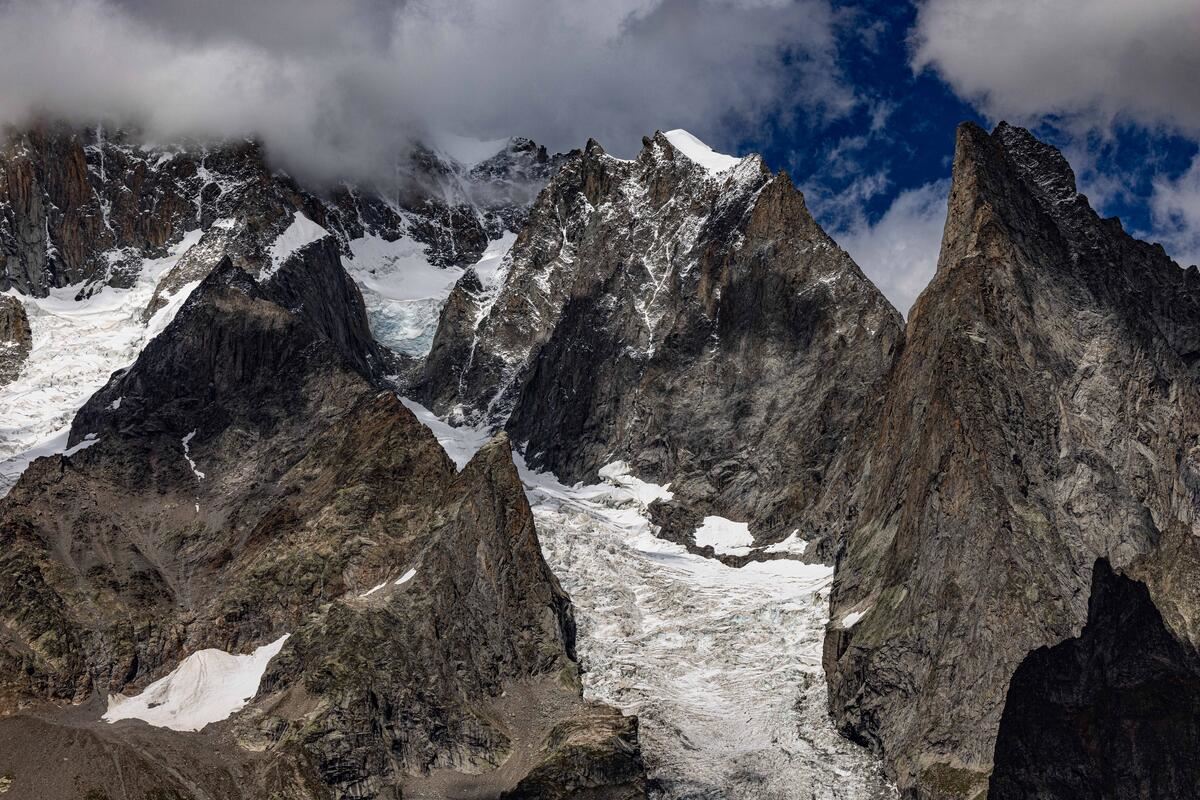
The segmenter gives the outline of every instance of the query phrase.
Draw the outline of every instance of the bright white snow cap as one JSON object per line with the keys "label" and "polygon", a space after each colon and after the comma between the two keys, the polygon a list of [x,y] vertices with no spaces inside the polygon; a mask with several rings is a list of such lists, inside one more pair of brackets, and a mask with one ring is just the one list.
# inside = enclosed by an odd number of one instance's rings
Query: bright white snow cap
{"label": "bright white snow cap", "polygon": [[706,144],[685,130],[681,129],[674,129],[663,134],[674,147],[688,158],[713,174],[727,170],[739,163],[741,159],[725,154],[715,152]]}

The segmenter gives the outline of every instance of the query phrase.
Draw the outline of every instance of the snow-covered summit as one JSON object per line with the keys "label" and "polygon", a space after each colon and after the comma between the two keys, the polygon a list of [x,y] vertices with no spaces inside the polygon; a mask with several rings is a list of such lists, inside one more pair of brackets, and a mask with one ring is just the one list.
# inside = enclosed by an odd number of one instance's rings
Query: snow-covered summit
{"label": "snow-covered summit", "polygon": [[674,129],[663,134],[676,149],[690,159],[710,172],[714,174],[730,169],[738,164],[742,159],[715,151],[705,143],[684,129]]}

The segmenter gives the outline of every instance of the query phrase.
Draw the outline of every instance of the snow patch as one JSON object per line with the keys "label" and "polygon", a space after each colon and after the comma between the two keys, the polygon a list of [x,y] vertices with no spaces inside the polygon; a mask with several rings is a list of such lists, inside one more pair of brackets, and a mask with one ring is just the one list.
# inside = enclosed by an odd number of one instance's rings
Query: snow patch
{"label": "snow patch", "polygon": [[395,581],[395,585],[401,585],[411,580],[416,574],[416,568],[411,568]]}
{"label": "snow patch", "polygon": [[384,581],[363,593],[358,596],[361,598],[365,598],[373,594],[381,589],[387,585],[387,581]]}
{"label": "snow patch", "polygon": [[124,719],[140,719],[154,726],[181,731],[199,731],[207,725],[227,718],[242,708],[256,693],[263,674],[272,658],[278,654],[290,635],[286,634],[274,641],[258,648],[248,655],[232,655],[218,649],[205,649],[189,655],[167,676],[151,684],[137,696],[108,695],[108,708],[102,719],[111,723]]}
{"label": "snow patch", "polygon": [[198,480],[203,480],[205,477],[205,473],[198,470],[196,463],[192,458],[190,454],[190,442],[196,434],[197,430],[193,430],[182,438],[182,444],[185,457],[193,473]]}
{"label": "snow patch", "polygon": [[701,526],[694,531],[695,544],[699,547],[711,546],[717,554],[740,555],[748,555],[753,545],[753,538],[750,533],[748,523],[734,521],[718,516],[706,516]]}
{"label": "snow patch", "polygon": [[845,629],[849,629],[862,619],[866,612],[855,611],[847,614],[840,620],[840,626]]}
{"label": "snow patch", "polygon": [[768,546],[765,548],[764,552],[773,554],[778,553],[797,555],[802,555],[807,549],[809,542],[799,539],[799,529],[793,531],[788,537],[781,541]]}
{"label": "snow patch", "polygon": [[276,271],[286,259],[303,247],[328,235],[328,231],[305,216],[302,212],[296,211],[293,216],[293,220],[285,231],[277,237],[269,250],[271,265],[268,271],[264,271],[263,278],[268,277]]}
{"label": "snow patch", "polygon": [[710,173],[715,174],[730,169],[738,164],[742,159],[732,156],[715,152],[706,144],[685,130],[681,129],[667,131],[664,135],[678,151],[694,162],[703,167]]}

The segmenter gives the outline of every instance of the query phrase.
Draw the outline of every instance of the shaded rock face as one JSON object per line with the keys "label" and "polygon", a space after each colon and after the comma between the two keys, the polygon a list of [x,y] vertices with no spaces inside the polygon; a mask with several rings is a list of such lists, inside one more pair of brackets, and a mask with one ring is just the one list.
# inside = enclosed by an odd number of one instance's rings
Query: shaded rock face
{"label": "shaded rock face", "polygon": [[[86,449],[34,462],[0,505],[0,709],[16,716],[0,720],[0,737],[19,729],[79,758],[83,785],[118,796],[123,776],[94,758],[110,750],[137,775],[134,785],[189,785],[221,797],[396,797],[411,784],[451,785],[473,797],[497,797],[536,770],[570,776],[598,798],[644,795],[634,720],[582,699],[573,655],[574,627],[570,604],[542,559],[531,515],[504,438],[496,439],[459,474],[434,437],[379,381],[378,353],[368,334],[361,300],[328,238],[301,249],[261,284],[227,259],[205,278],[170,325],[78,412],[69,441]],[[200,648],[245,652],[286,633],[292,635],[267,672],[255,702],[238,716],[196,735],[107,725],[96,721],[107,693],[136,693]],[[0,774],[12,774],[16,792],[56,785],[50,762],[18,758],[29,746],[0,756]],[[504,704],[511,694],[545,711],[534,726]],[[91,704],[70,710],[36,711],[38,704]],[[196,753],[228,753],[215,762]]]}
{"label": "shaded rock face", "polygon": [[462,420],[502,425],[523,448],[528,462],[569,482],[594,479],[598,468],[617,459],[629,461],[642,477],[672,486],[677,505],[658,512],[668,535],[686,538],[706,512],[754,522],[759,535],[786,535],[797,512],[817,496],[830,461],[891,363],[900,335],[901,319],[845,253],[817,226],[787,175],[771,175],[756,156],[715,175],[681,154],[662,133],[647,141],[635,162],[611,158],[594,142],[565,164],[536,202],[506,261],[503,284],[486,291],[470,273],[461,280],[445,307],[417,395],[436,411]]}
{"label": "shaded rock face", "polygon": [[163,295],[202,278],[226,256],[251,275],[271,266],[270,246],[299,212],[337,237],[345,255],[348,241],[371,234],[391,241],[406,235],[426,245],[429,262],[438,266],[461,266],[477,262],[490,240],[521,225],[528,204],[561,160],[526,139],[513,139],[502,152],[470,168],[422,147],[404,156],[393,186],[359,187],[344,185],[330,192],[302,186],[270,167],[260,146],[252,141],[165,148],[142,144],[132,135],[103,129],[79,130],[48,123],[26,131],[9,133],[0,155],[0,290],[14,289],[25,294],[44,297],[51,288],[81,284],[84,295],[103,285],[129,286],[136,277],[143,259],[161,257],[190,230],[204,231],[200,247],[174,267],[146,311],[147,318],[165,302]]}
{"label": "shaded rock face", "polygon": [[[1118,221],[1100,219],[1076,190],[1070,167],[1058,152],[1017,128],[1002,124],[990,135],[972,124],[960,127],[948,217],[937,274],[912,311],[902,354],[890,376],[884,400],[847,449],[845,476],[830,481],[841,497],[821,509],[845,535],[838,558],[825,651],[831,710],[843,732],[882,751],[903,790],[922,798],[981,798],[986,790],[1009,679],[1031,651],[1076,637],[1086,618],[1094,562],[1103,556],[1119,569],[1167,545],[1178,551],[1194,538],[1198,497],[1195,421],[1200,413],[1196,354],[1200,352],[1200,282],[1194,269],[1181,270],[1162,250],[1125,235]],[[1185,578],[1159,580],[1166,597],[1178,596]]]}
{"label": "shaded rock face", "polygon": [[[282,728],[316,756],[324,780],[349,796],[371,795],[401,781],[419,796],[494,796],[513,787],[533,770],[563,775],[556,785],[562,794],[574,781],[603,797],[645,795],[633,721],[606,707],[582,701],[573,651],[575,628],[569,601],[542,558],[531,514],[504,435],[487,444],[444,488],[428,529],[412,546],[395,552],[395,567],[380,588],[332,609],[319,622],[305,626],[263,679],[262,717],[253,721],[265,737]],[[381,731],[378,737],[346,739],[345,733],[373,726]],[[574,728],[592,750],[582,753],[564,729]],[[304,705],[312,695],[324,698],[328,706],[315,712]],[[399,584],[392,579],[410,571],[416,574]]]}
{"label": "shaded rock face", "polygon": [[22,364],[30,352],[32,337],[28,319],[23,305],[15,296],[0,296],[0,386],[15,379],[19,373]]}
{"label": "shaded rock face", "polygon": [[1200,658],[1166,626],[1145,585],[1113,572],[1103,559],[1095,565],[1087,622],[1079,636],[1030,654],[1017,669],[1010,684],[999,729],[988,796],[990,800],[1105,798],[1180,798],[1200,796],[1200,665]]}

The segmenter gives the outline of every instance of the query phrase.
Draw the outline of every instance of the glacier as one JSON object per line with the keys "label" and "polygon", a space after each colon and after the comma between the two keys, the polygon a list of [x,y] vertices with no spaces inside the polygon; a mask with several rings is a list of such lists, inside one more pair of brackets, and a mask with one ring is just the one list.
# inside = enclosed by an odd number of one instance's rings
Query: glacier
{"label": "glacier", "polygon": [[[513,454],[535,517],[544,556],[574,603],[578,632],[577,644],[586,696],[639,715],[641,745],[648,772],[668,800],[703,798],[730,800],[888,800],[898,797],[873,754],[839,736],[828,716],[821,654],[833,568],[786,558],[753,562],[736,569],[654,536],[645,506],[670,490],[636,479],[620,461],[601,469],[602,484],[566,487],[549,474],[530,471],[519,452]],[[460,470],[490,436],[482,427],[453,427],[414,401],[401,399],[433,433]]]}

